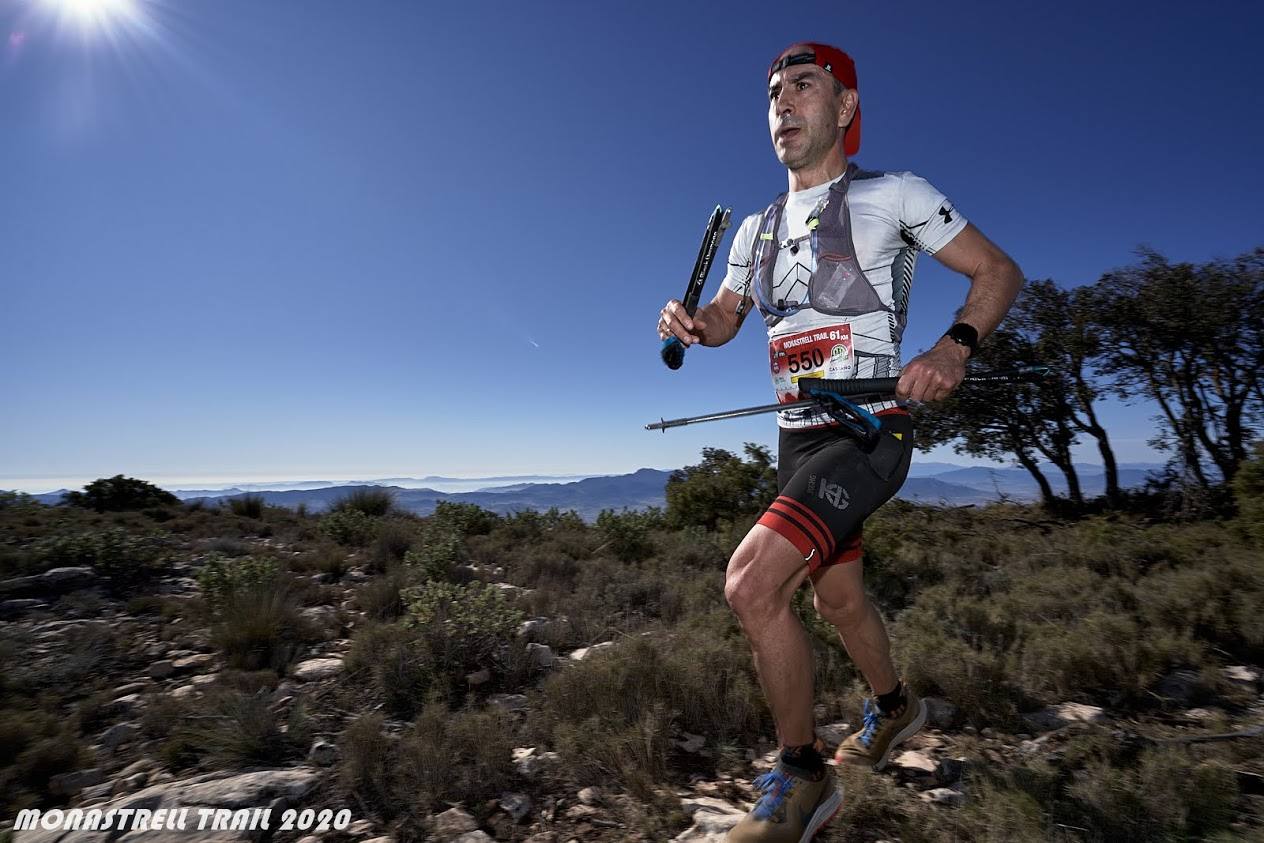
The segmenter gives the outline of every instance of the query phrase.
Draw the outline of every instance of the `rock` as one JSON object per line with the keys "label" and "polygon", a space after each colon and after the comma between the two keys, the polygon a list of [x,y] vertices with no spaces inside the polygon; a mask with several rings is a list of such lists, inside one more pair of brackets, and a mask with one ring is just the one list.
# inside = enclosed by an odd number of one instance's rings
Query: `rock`
{"label": "rock", "polygon": [[960,757],[955,758],[939,758],[934,771],[934,780],[941,785],[948,785],[958,782],[963,778],[967,764],[967,759]]}
{"label": "rock", "polygon": [[452,839],[451,843],[495,843],[495,839],[479,829],[461,835]]}
{"label": "rock", "polygon": [[[295,806],[318,785],[321,773],[309,767],[265,770],[226,776],[222,773],[207,773],[183,780],[153,784],[137,792],[117,797],[97,807],[104,812],[129,808],[149,810],[187,808],[190,820],[195,827],[199,808],[248,809],[279,806]],[[82,832],[48,831],[17,832],[14,843],[103,843],[108,839],[123,843],[233,843],[249,840],[249,832],[171,831],[129,831],[118,836],[117,831],[97,837]]]}
{"label": "rock", "polygon": [[526,710],[528,701],[526,696],[522,694],[495,694],[488,697],[487,702],[491,705],[497,706],[507,711],[514,712],[522,711]]}
{"label": "rock", "polygon": [[342,632],[342,626],[337,608],[326,605],[305,607],[298,614],[327,640],[335,638]]}
{"label": "rock", "polygon": [[706,740],[704,736],[688,733],[682,733],[682,740],[675,741],[675,745],[679,747],[686,752],[695,753],[701,752],[705,748]]}
{"label": "rock", "polygon": [[23,598],[21,599],[11,599],[0,601],[0,617],[7,618],[12,618],[31,611],[46,609],[49,605],[47,601],[31,598]]}
{"label": "rock", "polygon": [[538,668],[546,669],[552,667],[556,661],[556,657],[551,647],[543,644],[535,643],[527,643],[526,648],[529,663]]}
{"label": "rock", "polygon": [[441,837],[456,835],[477,830],[477,823],[471,815],[458,808],[452,808],[437,815],[433,819],[433,830],[435,834]]}
{"label": "rock", "polygon": [[557,843],[557,837],[556,833],[549,831],[534,834],[524,840],[523,843]]}
{"label": "rock", "polygon": [[145,681],[135,681],[115,688],[112,693],[116,698],[139,693],[152,689],[152,683]]}
{"label": "rock", "polygon": [[330,766],[337,762],[339,755],[339,750],[337,746],[321,739],[318,739],[313,742],[308,754],[308,760],[319,766],[325,767]]}
{"label": "rock", "polygon": [[522,793],[506,793],[501,796],[498,803],[500,808],[512,817],[515,823],[521,822],[530,812],[532,803],[529,797]]}
{"label": "rock", "polygon": [[537,617],[526,620],[521,623],[517,632],[517,636],[523,638],[531,638],[543,631],[549,619],[542,617]]}
{"label": "rock", "polygon": [[1222,674],[1227,681],[1242,688],[1253,692],[1260,679],[1259,671],[1251,667],[1240,665],[1233,665],[1222,669]]}
{"label": "rock", "polygon": [[1075,722],[1097,723],[1105,718],[1104,710],[1099,707],[1070,702],[1054,705],[1038,711],[1022,715],[1023,721],[1035,731],[1042,732],[1057,730]]}
{"label": "rock", "polygon": [[541,753],[534,747],[520,747],[513,750],[512,755],[515,766],[521,775],[532,777],[550,765],[560,763],[561,759],[558,753],[551,751]]}
{"label": "rock", "polygon": [[569,658],[574,661],[581,661],[593,653],[614,646],[613,640],[596,644],[589,647],[581,648],[575,650],[571,652]]}
{"label": "rock", "polygon": [[920,793],[919,796],[924,801],[936,804],[947,805],[961,805],[964,801],[964,794],[957,790],[945,787],[941,787]]}
{"label": "rock", "polygon": [[565,810],[564,814],[568,819],[575,820],[583,820],[591,817],[600,814],[600,810],[596,807],[584,804],[577,804],[569,807]]}
{"label": "rock", "polygon": [[828,745],[837,746],[851,734],[851,728],[849,722],[840,721],[832,723],[817,726],[815,731],[818,737],[822,738]]}
{"label": "rock", "polygon": [[203,672],[211,667],[214,661],[214,657],[209,654],[194,654],[171,662],[173,670],[176,674],[198,673]]}
{"label": "rock", "polygon": [[390,836],[378,836],[362,841],[362,843],[395,843],[395,839]]}
{"label": "rock", "polygon": [[17,598],[25,597],[53,596],[77,590],[95,582],[98,577],[90,567],[56,567],[39,574],[0,581],[0,595]]}
{"label": "rock", "polygon": [[590,786],[582,789],[577,793],[577,797],[582,804],[590,806],[594,806],[600,804],[602,800],[602,794],[598,788]]}
{"label": "rock", "polygon": [[87,787],[82,790],[79,795],[80,799],[84,803],[103,801],[110,798],[115,792],[115,782],[104,782],[99,784]]}
{"label": "rock", "polygon": [[313,835],[309,835],[298,840],[297,843],[320,843],[320,837]]}
{"label": "rock", "polygon": [[926,708],[927,716],[926,724],[928,727],[943,730],[949,730],[955,728],[960,721],[960,712],[957,706],[946,700],[936,697],[924,697],[923,702]]}
{"label": "rock", "polygon": [[134,714],[145,707],[145,701],[137,692],[116,698],[104,706],[105,710],[114,715],[127,716]]}
{"label": "rock", "polygon": [[197,686],[193,684],[188,684],[176,688],[169,692],[168,696],[174,699],[187,699],[201,694]]}
{"label": "rock", "polygon": [[1205,708],[1195,708],[1187,710],[1183,714],[1184,717],[1194,720],[1210,720],[1215,719],[1219,715],[1215,712]]}
{"label": "rock", "polygon": [[105,778],[102,772],[98,767],[81,770],[52,776],[48,781],[49,792],[56,795],[72,795],[87,787],[100,784]]}
{"label": "rock", "polygon": [[740,821],[746,812],[742,809],[719,799],[708,797],[684,798],[681,803],[683,811],[693,819],[693,826],[671,839],[677,843],[724,843],[729,830]]}
{"label": "rock", "polygon": [[292,675],[295,680],[302,682],[317,681],[333,677],[342,672],[345,664],[341,658],[316,658],[304,661],[295,666],[292,671]]}
{"label": "rock", "polygon": [[168,659],[163,659],[152,663],[148,669],[148,675],[155,679],[163,679],[172,675],[175,671],[173,662]]}
{"label": "rock", "polygon": [[356,837],[361,837],[372,833],[374,826],[372,822],[368,820],[361,819],[353,822],[346,829],[347,834]]}
{"label": "rock", "polygon": [[123,785],[125,790],[129,792],[137,790],[145,786],[149,783],[149,773],[142,771],[120,779]]}
{"label": "rock", "polygon": [[135,724],[125,722],[116,724],[105,731],[99,738],[100,742],[110,749],[114,749],[123,744],[137,739],[140,735],[140,731]]}
{"label": "rock", "polygon": [[1155,687],[1155,692],[1162,698],[1179,706],[1186,706],[1195,699],[1201,689],[1202,684],[1200,675],[1197,671],[1188,669],[1179,669],[1169,673],[1161,679]]}
{"label": "rock", "polygon": [[893,765],[910,774],[920,776],[929,776],[935,772],[937,765],[934,759],[922,752],[910,750],[901,753],[890,761]]}
{"label": "rock", "polygon": [[196,688],[201,689],[216,682],[218,678],[218,674],[200,674],[189,677],[189,684]]}
{"label": "rock", "polygon": [[121,777],[127,777],[139,772],[149,772],[155,769],[158,765],[151,759],[145,757],[130,764],[117,774]]}
{"label": "rock", "polygon": [[491,680],[491,674],[489,670],[485,668],[466,675],[467,684],[472,687],[476,687],[485,684]]}

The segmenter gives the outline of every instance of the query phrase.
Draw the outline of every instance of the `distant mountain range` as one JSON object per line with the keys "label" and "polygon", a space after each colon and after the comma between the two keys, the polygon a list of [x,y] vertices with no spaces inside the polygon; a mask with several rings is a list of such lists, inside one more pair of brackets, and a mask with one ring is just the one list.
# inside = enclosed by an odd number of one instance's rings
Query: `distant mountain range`
{"label": "distant mountain range", "polygon": [[[357,488],[390,488],[399,507],[419,515],[431,514],[439,501],[471,503],[501,515],[532,508],[541,511],[553,508],[576,511],[583,519],[592,520],[604,509],[636,509],[665,506],[665,484],[672,472],[646,468],[629,474],[605,476],[556,476],[542,475],[471,478],[396,478],[338,483],[331,481],[291,481],[268,484],[239,484],[223,489],[169,489],[182,500],[218,501],[248,493],[262,496],[267,503],[292,508],[304,503],[311,512],[321,512]],[[898,497],[908,501],[936,505],[981,505],[999,500],[1032,501],[1039,499],[1039,488],[1025,469],[1002,467],[968,467],[947,463],[915,463]],[[1148,475],[1162,467],[1157,464],[1131,463],[1120,466],[1120,484],[1127,488],[1142,486]],[[1077,465],[1083,493],[1090,497],[1104,493],[1105,481],[1101,466]],[[67,489],[32,496],[45,504],[58,504]],[[1052,471],[1046,475],[1057,492],[1066,493],[1061,472]],[[447,487],[444,491],[421,484],[426,481]]]}

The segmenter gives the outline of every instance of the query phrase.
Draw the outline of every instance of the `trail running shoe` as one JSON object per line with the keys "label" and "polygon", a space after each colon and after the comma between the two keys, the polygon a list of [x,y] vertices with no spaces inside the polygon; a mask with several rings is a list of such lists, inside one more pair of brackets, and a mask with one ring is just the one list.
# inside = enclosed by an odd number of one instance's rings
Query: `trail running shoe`
{"label": "trail running shoe", "polygon": [[908,692],[906,704],[891,715],[883,715],[875,702],[865,699],[864,707],[863,728],[845,739],[839,746],[834,755],[836,763],[852,766],[867,766],[879,771],[885,767],[894,748],[920,730],[925,723],[926,709],[922,701],[913,692]]}
{"label": "trail running shoe", "polygon": [[755,779],[753,784],[762,794],[752,811],[730,830],[726,839],[727,843],[807,843],[834,815],[842,805],[843,795],[832,774],[828,769],[819,782],[798,776],[781,762],[773,770]]}

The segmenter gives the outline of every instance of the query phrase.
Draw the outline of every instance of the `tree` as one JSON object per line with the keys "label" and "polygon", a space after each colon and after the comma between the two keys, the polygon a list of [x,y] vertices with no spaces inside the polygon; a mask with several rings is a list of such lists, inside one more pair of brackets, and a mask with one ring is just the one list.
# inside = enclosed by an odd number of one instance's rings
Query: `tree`
{"label": "tree", "polygon": [[179,499],[174,495],[148,482],[119,474],[109,478],[98,479],[87,485],[82,492],[72,491],[62,496],[65,503],[78,507],[94,509],[98,512],[142,509],[179,503]]}
{"label": "tree", "polygon": [[[923,405],[915,411],[919,449],[952,442],[956,452],[995,459],[1013,458],[1030,473],[1040,489],[1044,506],[1055,510],[1060,502],[1039,462],[1042,456],[1063,473],[1072,503],[1082,503],[1082,494],[1070,451],[1077,435],[1065,373],[1055,372],[1042,383],[1025,385],[973,384],[961,388],[945,401]],[[1042,363],[1036,342],[1007,326],[992,333],[978,353],[979,369],[1005,369]]]}
{"label": "tree", "polygon": [[1257,248],[1232,260],[1219,260],[1200,265],[1170,263],[1156,251],[1142,250],[1140,263],[1102,276],[1091,293],[1095,319],[1101,331],[1102,370],[1112,378],[1114,388],[1123,398],[1146,397],[1158,403],[1166,430],[1153,444],[1172,448],[1188,481],[1205,489],[1212,483],[1207,471],[1209,460],[1225,483],[1231,483],[1264,419],[1260,374],[1264,359],[1264,249]]}
{"label": "tree", "polygon": [[666,485],[667,517],[669,525],[676,528],[688,525],[701,525],[713,531],[721,519],[730,520],[737,516],[762,512],[776,498],[776,472],[769,449],[752,443],[745,443],[746,461],[723,449],[704,447],[702,463],[673,472]]}

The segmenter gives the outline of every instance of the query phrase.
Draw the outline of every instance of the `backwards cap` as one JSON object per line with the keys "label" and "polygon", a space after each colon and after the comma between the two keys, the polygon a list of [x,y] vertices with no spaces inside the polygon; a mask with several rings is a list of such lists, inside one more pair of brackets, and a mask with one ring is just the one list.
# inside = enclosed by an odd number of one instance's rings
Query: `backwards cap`
{"label": "backwards cap", "polygon": [[[814,64],[825,70],[847,88],[858,89],[856,69],[853,60],[843,51],[830,45],[813,42],[798,42],[781,52],[769,67],[768,76],[769,81],[774,74],[790,66],[801,64]],[[844,153],[849,156],[855,155],[860,149],[861,115],[858,103],[854,116],[844,135]],[[805,48],[794,52],[786,53],[793,48]]]}

